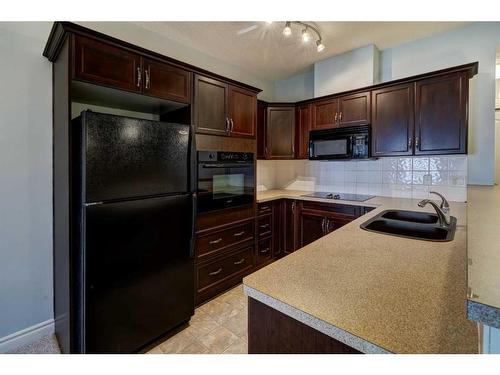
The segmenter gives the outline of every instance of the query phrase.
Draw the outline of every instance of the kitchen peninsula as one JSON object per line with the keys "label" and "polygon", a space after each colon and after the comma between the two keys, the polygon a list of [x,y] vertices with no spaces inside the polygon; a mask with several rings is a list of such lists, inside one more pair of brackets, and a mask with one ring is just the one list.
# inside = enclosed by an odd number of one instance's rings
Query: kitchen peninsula
{"label": "kitchen peninsula", "polygon": [[[466,318],[466,204],[450,202],[451,214],[457,218],[457,227],[454,240],[450,242],[434,242],[408,239],[364,231],[358,225],[386,209],[402,209],[416,211],[430,211],[417,207],[418,200],[399,198],[376,197],[361,203],[376,208],[333,232],[254,273],[244,279],[244,289],[249,298],[249,353],[337,352],[388,353],[478,353],[478,337],[476,324]],[[328,201],[302,197],[307,192],[281,191],[260,192],[257,197],[258,202],[269,202],[276,199]],[[359,204],[340,200],[340,204]]]}

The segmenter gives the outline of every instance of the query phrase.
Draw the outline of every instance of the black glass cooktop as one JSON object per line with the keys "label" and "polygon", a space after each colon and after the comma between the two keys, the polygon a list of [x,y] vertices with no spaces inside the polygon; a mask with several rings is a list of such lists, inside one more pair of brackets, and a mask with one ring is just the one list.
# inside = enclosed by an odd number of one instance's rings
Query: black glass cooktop
{"label": "black glass cooktop", "polygon": [[371,195],[353,194],[345,193],[319,192],[315,192],[310,194],[304,195],[303,196],[307,197],[311,197],[327,199],[341,200],[352,201],[357,201],[362,202],[372,198],[376,196]]}

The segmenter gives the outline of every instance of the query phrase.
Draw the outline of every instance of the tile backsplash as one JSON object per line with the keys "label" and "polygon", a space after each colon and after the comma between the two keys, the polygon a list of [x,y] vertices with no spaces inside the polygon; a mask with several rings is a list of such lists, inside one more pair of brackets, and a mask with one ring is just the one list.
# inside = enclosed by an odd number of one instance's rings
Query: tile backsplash
{"label": "tile backsplash", "polygon": [[298,160],[275,161],[261,160],[257,161],[257,180],[258,190],[275,189],[288,189],[295,190],[341,192],[421,199],[429,197],[429,191],[434,190],[440,192],[452,201],[466,201],[467,169],[467,156],[400,157],[380,158],[375,160],[322,162],[318,161]]}

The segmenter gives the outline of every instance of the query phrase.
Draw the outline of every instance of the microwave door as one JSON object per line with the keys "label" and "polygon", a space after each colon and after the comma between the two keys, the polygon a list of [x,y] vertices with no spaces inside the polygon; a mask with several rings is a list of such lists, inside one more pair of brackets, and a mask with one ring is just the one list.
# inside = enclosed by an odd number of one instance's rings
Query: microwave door
{"label": "microwave door", "polygon": [[328,139],[316,140],[312,142],[312,158],[318,160],[343,159],[350,158],[352,154],[352,140],[350,136],[343,137],[339,137]]}

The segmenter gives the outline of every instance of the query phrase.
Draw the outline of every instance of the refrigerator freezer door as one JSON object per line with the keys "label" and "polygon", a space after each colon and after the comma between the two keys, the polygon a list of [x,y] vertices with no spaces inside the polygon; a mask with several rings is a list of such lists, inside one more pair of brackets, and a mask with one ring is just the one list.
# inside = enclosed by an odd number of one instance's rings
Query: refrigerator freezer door
{"label": "refrigerator freezer door", "polygon": [[83,128],[82,134],[84,139],[82,146],[83,150],[84,182],[86,189],[85,202],[96,202],[183,192],[191,191],[188,185],[190,167],[189,140],[189,126],[185,125],[137,119],[84,111],[81,117]]}
{"label": "refrigerator freezer door", "polygon": [[84,353],[128,353],[136,351],[147,343],[162,335],[175,326],[188,320],[194,312],[194,264],[190,252],[193,196],[189,194],[174,196],[86,206],[86,223],[84,265],[86,278],[83,283],[85,300],[84,339]]}

